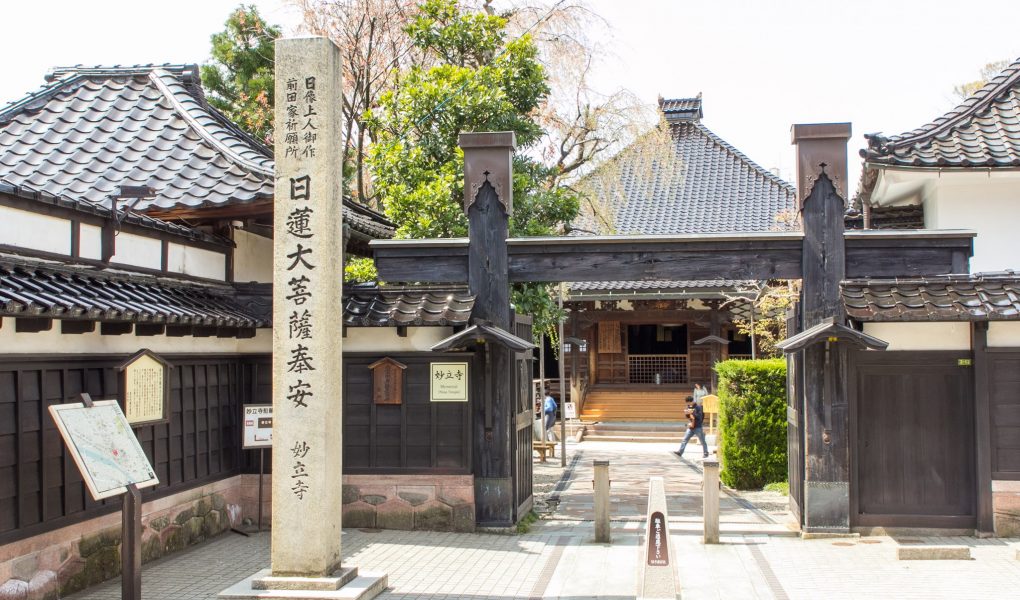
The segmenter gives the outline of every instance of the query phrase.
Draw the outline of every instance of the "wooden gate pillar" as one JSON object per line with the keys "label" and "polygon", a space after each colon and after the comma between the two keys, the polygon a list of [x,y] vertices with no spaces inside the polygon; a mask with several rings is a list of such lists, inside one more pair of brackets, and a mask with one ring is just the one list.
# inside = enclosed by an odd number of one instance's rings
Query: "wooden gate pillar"
{"label": "wooden gate pillar", "polygon": [[[472,317],[511,333],[511,314],[507,248],[508,220],[512,212],[512,156],[516,140],[513,132],[465,133],[460,135],[459,144],[463,150],[465,167],[464,206],[469,222],[468,271],[469,291],[476,297]],[[485,344],[484,397],[475,401],[473,424],[473,465],[477,524],[484,526],[508,526],[514,523],[514,495],[512,473],[513,462],[511,436],[515,430],[513,395],[513,355],[509,349],[498,344]]]}
{"label": "wooden gate pillar", "polygon": [[[803,378],[804,504],[802,514],[802,530],[811,533],[827,532],[844,533],[850,529],[849,414],[846,380],[848,376],[848,351],[846,343],[822,343],[803,348],[803,360],[799,375]],[[823,171],[816,179],[809,195],[804,199],[802,213],[804,230],[803,275],[801,298],[801,327],[803,331],[830,319],[841,326],[846,321],[838,286],[845,275],[844,219],[845,205],[828,175]]]}

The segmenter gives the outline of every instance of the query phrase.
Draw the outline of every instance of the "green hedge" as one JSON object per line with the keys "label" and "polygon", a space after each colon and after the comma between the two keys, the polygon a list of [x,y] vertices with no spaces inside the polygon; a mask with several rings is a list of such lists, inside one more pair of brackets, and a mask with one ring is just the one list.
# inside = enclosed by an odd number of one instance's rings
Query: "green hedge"
{"label": "green hedge", "polygon": [[719,376],[720,418],[719,452],[721,464],[721,478],[726,485],[738,489],[759,489],[767,484],[785,481],[787,476],[786,373],[786,359],[730,360],[719,363],[715,368]]}

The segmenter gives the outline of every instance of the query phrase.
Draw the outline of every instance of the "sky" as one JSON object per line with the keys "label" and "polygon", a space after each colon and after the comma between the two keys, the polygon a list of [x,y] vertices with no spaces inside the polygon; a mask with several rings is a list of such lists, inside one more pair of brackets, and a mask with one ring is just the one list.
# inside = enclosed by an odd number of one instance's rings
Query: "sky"
{"label": "sky", "polygon": [[[594,70],[595,86],[606,92],[625,87],[650,104],[658,97],[684,97],[703,93],[704,124],[767,169],[776,169],[787,181],[794,181],[794,150],[790,143],[790,125],[799,123],[852,121],[854,136],[850,142],[851,189],[855,189],[864,132],[901,133],[928,122],[956,105],[952,86],[976,79],[984,63],[1020,57],[1020,3],[1016,0],[983,0],[979,3],[938,0],[592,0],[588,3],[607,23],[609,30],[601,41],[607,55]],[[75,64],[201,63],[208,60],[210,35],[219,30],[238,0],[113,1],[41,0],[4,5],[5,32],[0,38],[3,76],[0,80],[0,104],[15,100],[44,83],[43,77],[51,67]],[[293,9],[279,0],[259,0],[255,3],[268,21],[292,30],[300,21]]]}

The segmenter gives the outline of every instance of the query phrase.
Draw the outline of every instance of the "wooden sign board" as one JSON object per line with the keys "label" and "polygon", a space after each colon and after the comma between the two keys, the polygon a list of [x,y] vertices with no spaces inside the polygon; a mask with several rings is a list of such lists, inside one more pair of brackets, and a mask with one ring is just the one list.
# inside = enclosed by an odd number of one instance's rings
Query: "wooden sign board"
{"label": "wooden sign board", "polygon": [[430,398],[432,402],[468,402],[468,362],[432,362],[430,366]]}
{"label": "wooden sign board", "polygon": [[134,427],[169,422],[169,389],[171,364],[147,349],[143,349],[129,358],[116,368],[121,372],[120,397],[124,413],[129,423]]}
{"label": "wooden sign board", "polygon": [[404,372],[407,366],[391,358],[386,357],[368,366],[373,372],[373,403],[379,405],[401,405],[404,379]]}
{"label": "wooden sign board", "polygon": [[63,439],[93,498],[98,500],[126,493],[128,485],[133,484],[139,488],[158,485],[158,480],[150,463],[132,430],[117,400],[94,401],[92,407],[86,407],[83,402],[49,406],[49,410]]}
{"label": "wooden sign board", "polygon": [[269,404],[245,404],[243,408],[243,430],[242,449],[272,448],[273,415],[273,406]]}

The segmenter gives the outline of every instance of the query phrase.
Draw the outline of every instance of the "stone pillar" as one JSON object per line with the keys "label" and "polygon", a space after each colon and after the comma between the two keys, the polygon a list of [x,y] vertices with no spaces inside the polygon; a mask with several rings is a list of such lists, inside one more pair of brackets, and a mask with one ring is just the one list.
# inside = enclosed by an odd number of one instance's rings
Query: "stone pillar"
{"label": "stone pillar", "polygon": [[339,569],[341,559],[342,393],[342,277],[343,254],[340,126],[341,110],[340,51],[325,37],[277,39],[275,55],[276,91],[273,324],[273,398],[274,414],[271,571],[277,577],[327,577]]}
{"label": "stone pillar", "polygon": [[705,459],[703,463],[703,544],[718,544],[720,531],[719,524],[720,511],[719,498],[720,494],[719,463],[718,459]]}
{"label": "stone pillar", "polygon": [[[513,132],[462,133],[458,141],[465,154],[464,208],[469,221],[468,289],[476,298],[472,316],[511,333],[511,317],[507,246],[508,222],[513,209],[512,194],[512,156],[516,140]],[[476,521],[482,526],[508,526],[514,523],[516,511],[512,472],[513,463],[511,437],[515,432],[515,416],[512,353],[505,346],[490,343],[485,345],[485,388],[483,397],[474,402],[474,439],[473,468],[475,479]]]}
{"label": "stone pillar", "polygon": [[595,542],[600,543],[611,543],[610,518],[610,490],[609,461],[601,460],[594,460],[593,464],[594,468],[594,480],[593,484],[594,492],[595,530]]}

